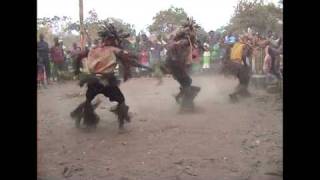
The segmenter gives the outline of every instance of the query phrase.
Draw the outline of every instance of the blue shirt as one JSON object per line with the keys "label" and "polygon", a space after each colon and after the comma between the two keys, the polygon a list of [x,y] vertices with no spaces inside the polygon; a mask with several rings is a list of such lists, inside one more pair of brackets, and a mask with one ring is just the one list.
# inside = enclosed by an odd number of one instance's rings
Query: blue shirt
{"label": "blue shirt", "polygon": [[43,41],[39,41],[38,43],[38,47],[37,48],[40,58],[42,58],[44,60],[48,60],[49,58],[49,47],[47,42]]}
{"label": "blue shirt", "polygon": [[236,37],[232,36],[231,35],[228,39],[228,44],[234,44],[236,41]]}

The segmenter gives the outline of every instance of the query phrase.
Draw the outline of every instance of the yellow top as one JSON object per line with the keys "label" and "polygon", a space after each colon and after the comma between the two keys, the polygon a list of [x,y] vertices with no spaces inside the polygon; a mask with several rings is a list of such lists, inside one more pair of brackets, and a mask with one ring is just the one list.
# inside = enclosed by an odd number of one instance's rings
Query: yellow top
{"label": "yellow top", "polygon": [[245,46],[245,44],[240,42],[238,42],[234,44],[231,50],[231,52],[230,57],[231,61],[239,63],[243,62],[242,61],[243,50]]}

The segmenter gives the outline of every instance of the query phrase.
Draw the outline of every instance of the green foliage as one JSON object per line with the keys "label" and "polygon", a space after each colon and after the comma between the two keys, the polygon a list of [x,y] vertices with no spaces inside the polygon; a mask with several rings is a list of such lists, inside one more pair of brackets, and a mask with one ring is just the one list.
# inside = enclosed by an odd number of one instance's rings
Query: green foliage
{"label": "green foliage", "polygon": [[[180,27],[187,20],[188,16],[186,12],[185,12],[183,8],[179,8],[171,6],[169,9],[158,12],[154,18],[153,16],[153,22],[148,28],[150,34],[154,34],[158,36],[165,37],[166,37],[175,30],[175,29]],[[197,37],[201,42],[205,42],[208,38],[208,34],[201,26],[197,33]]]}
{"label": "green foliage", "polygon": [[197,39],[200,40],[200,41],[203,45],[204,42],[208,42],[209,35],[208,34],[203,28],[200,28],[197,32]]}
{"label": "green foliage", "polygon": [[[126,32],[130,33],[131,35],[135,35],[135,33],[134,26],[128,23],[124,22],[120,19],[114,18],[111,17],[103,20],[101,20],[98,18],[98,14],[94,11],[96,10],[92,10],[88,12],[90,16],[84,20],[84,26],[86,31],[89,36],[90,39],[93,40],[98,38],[98,31],[100,30],[100,26],[102,26],[104,22],[113,23],[116,28],[118,28],[122,29]],[[78,22],[74,22],[76,23],[70,23],[67,29],[68,29],[68,31],[74,30],[78,32],[80,31],[80,23]]]}
{"label": "green foliage", "polygon": [[220,26],[222,27],[217,28],[215,32],[220,33],[221,33],[225,32],[226,28],[225,26]]}
{"label": "green foliage", "polygon": [[256,31],[261,33],[265,33],[270,30],[277,32],[282,32],[282,24],[279,24],[279,20],[283,20],[283,12],[282,8],[278,7],[272,3],[266,4],[261,0],[240,0],[235,9],[234,15],[231,19],[229,25],[225,28],[229,31],[240,33],[247,30],[248,27],[250,27]]}
{"label": "green foliage", "polygon": [[[70,47],[73,42],[79,42],[79,35],[75,35],[71,33],[73,31],[80,32],[80,25],[79,21],[72,21],[70,17],[63,16],[63,17],[55,16],[51,18],[47,17],[39,18],[37,20],[37,40],[39,40],[39,34],[42,33],[45,35],[46,40],[51,47],[54,37],[57,36],[63,40],[65,46]],[[112,18],[108,18],[104,20],[100,20],[95,10],[89,10],[89,17],[84,19],[84,25],[87,35],[89,35],[89,39],[92,40],[98,38],[98,34],[99,28],[103,22],[114,23],[115,27],[123,29],[125,32],[129,32],[130,34],[135,35],[134,26],[128,23],[123,22],[121,19]]]}
{"label": "green foliage", "polygon": [[153,16],[153,21],[154,21],[148,28],[149,32],[152,33],[163,35],[171,33],[175,28],[181,26],[188,16],[186,12],[185,12],[183,8],[178,8],[171,6],[169,9],[158,12],[154,18]]}

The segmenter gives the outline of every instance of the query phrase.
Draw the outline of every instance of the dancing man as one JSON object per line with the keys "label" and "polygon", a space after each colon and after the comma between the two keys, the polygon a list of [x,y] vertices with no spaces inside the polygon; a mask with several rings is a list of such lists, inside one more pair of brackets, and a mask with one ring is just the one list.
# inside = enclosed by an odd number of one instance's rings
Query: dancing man
{"label": "dancing man", "polygon": [[99,46],[81,54],[82,58],[87,55],[87,63],[90,74],[80,80],[80,86],[87,84],[86,100],[82,103],[71,113],[71,117],[76,120],[76,126],[80,128],[80,122],[83,117],[83,124],[89,127],[93,127],[95,128],[99,120],[98,115],[94,111],[98,104],[92,104],[92,100],[100,93],[109,98],[110,101],[115,101],[118,103],[116,108],[112,110],[118,117],[119,125],[119,129],[123,130],[125,120],[130,123],[130,118],[128,114],[129,107],[125,104],[125,98],[118,86],[119,82],[115,76],[114,73],[117,63],[121,63],[124,68],[124,81],[131,77],[130,68],[132,66],[150,69],[137,63],[134,59],[137,59],[137,56],[124,50],[120,47],[121,41],[125,38],[129,37],[129,34],[123,33],[122,30],[118,31],[116,29],[112,24],[105,24],[102,31],[98,32],[102,42]]}
{"label": "dancing man", "polygon": [[180,104],[183,109],[187,108],[188,110],[189,108],[193,109],[194,105],[193,101],[196,96],[200,90],[200,87],[192,86],[192,80],[188,74],[189,70],[187,69],[191,67],[192,59],[192,53],[193,49],[196,45],[196,31],[199,27],[193,19],[188,18],[186,23],[182,26],[180,30],[176,35],[171,37],[167,45],[167,51],[166,66],[168,71],[172,74],[174,79],[177,80],[180,85],[180,91],[175,98],[178,104]]}
{"label": "dancing man", "polygon": [[251,53],[250,47],[247,43],[248,38],[245,34],[240,38],[239,42],[236,42],[230,50],[230,54],[226,54],[227,58],[225,60],[224,64],[224,68],[223,68],[225,72],[233,75],[236,76],[239,81],[239,85],[237,86],[235,91],[229,95],[230,98],[232,102],[238,101],[238,95],[239,95],[243,97],[247,97],[251,95],[250,94],[248,90],[248,87],[250,79],[250,69],[249,65],[247,61],[247,57],[249,57]]}

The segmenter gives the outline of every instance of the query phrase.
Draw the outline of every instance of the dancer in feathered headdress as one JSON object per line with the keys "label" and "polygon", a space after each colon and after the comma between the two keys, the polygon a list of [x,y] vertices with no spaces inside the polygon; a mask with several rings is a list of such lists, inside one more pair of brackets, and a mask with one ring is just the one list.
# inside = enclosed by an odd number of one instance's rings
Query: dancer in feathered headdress
{"label": "dancer in feathered headdress", "polygon": [[166,66],[167,68],[173,76],[173,78],[179,82],[180,86],[180,92],[176,95],[175,100],[176,98],[177,103],[181,104],[181,108],[190,108],[192,109],[194,105],[193,100],[200,90],[200,87],[192,86],[192,80],[188,74],[188,70],[187,70],[190,66],[192,62],[192,51],[196,46],[196,32],[199,27],[192,18],[188,18],[186,23],[184,23],[180,29],[175,35],[171,37],[167,46],[167,53]]}
{"label": "dancer in feathered headdress", "polygon": [[92,100],[99,94],[103,94],[104,96],[108,97],[110,101],[116,101],[118,104],[116,108],[112,110],[118,117],[119,123],[119,129],[123,129],[125,120],[129,122],[130,118],[128,114],[129,107],[125,103],[125,98],[118,86],[119,82],[114,75],[114,71],[118,63],[121,63],[124,67],[124,81],[131,77],[130,71],[130,67],[133,66],[145,68],[149,68],[141,65],[136,62],[137,56],[122,49],[121,45],[122,39],[129,37],[129,33],[125,33],[121,30],[118,31],[112,24],[105,23],[101,30],[98,33],[101,39],[101,44],[90,50],[87,54],[87,64],[90,74],[82,79],[80,81],[80,87],[87,83],[86,101],[80,104],[70,115],[76,120],[76,126],[79,127],[82,119],[84,124],[88,127],[96,127],[99,120],[98,115],[93,111],[97,105],[91,105]]}

